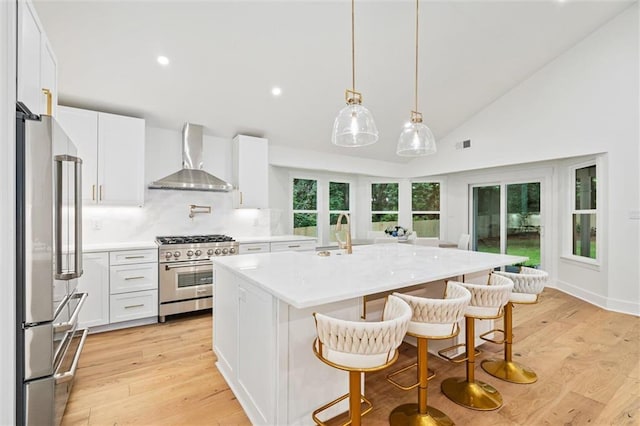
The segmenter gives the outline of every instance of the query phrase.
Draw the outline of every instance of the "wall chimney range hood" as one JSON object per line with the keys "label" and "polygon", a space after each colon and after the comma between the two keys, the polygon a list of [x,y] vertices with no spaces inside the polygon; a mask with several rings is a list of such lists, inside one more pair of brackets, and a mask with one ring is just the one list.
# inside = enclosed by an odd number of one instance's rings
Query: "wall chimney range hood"
{"label": "wall chimney range hood", "polygon": [[189,123],[185,123],[182,131],[183,141],[183,156],[182,169],[174,173],[152,183],[147,188],[152,189],[188,190],[201,191],[228,192],[234,189],[232,185],[219,178],[208,173],[202,169],[203,165],[202,159],[203,149],[203,127],[199,125]]}

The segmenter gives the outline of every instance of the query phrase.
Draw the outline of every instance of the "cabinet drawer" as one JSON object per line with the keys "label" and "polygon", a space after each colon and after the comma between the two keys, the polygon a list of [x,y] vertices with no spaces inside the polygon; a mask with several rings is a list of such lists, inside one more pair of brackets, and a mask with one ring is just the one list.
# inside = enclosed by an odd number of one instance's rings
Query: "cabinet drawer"
{"label": "cabinet drawer", "polygon": [[271,243],[270,248],[271,252],[290,251],[310,251],[315,250],[316,246],[316,241],[312,240],[306,240],[302,241],[295,241],[283,242]]}
{"label": "cabinet drawer", "polygon": [[145,264],[120,265],[110,266],[110,294],[115,294],[134,291],[147,290],[158,290],[158,267],[157,263],[147,263]]}
{"label": "cabinet drawer", "polygon": [[270,252],[270,243],[254,243],[250,244],[239,244],[239,254],[265,253]]}
{"label": "cabinet drawer", "polygon": [[150,317],[157,316],[158,310],[158,295],[157,290],[150,290],[120,294],[110,296],[110,322],[112,323]]}
{"label": "cabinet drawer", "polygon": [[144,250],[139,250],[117,251],[110,252],[110,265],[119,265],[136,263],[157,262],[158,256],[158,249],[146,249]]}

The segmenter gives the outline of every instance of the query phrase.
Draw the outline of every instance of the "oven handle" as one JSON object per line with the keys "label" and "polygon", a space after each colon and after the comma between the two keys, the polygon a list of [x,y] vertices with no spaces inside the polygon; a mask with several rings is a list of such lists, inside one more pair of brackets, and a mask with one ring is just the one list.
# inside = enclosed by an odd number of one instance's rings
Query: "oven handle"
{"label": "oven handle", "polygon": [[72,298],[80,298],[80,299],[73,312],[70,318],[67,322],[56,324],[54,324],[54,332],[57,333],[66,331],[72,328],[76,322],[80,311],[85,301],[88,296],[88,293],[77,293],[72,296]]}
{"label": "oven handle", "polygon": [[182,263],[178,265],[164,264],[166,272],[172,269],[176,269],[189,267],[198,266],[210,266],[214,265],[210,262],[196,261],[198,262],[194,262]]}
{"label": "oven handle", "polygon": [[70,369],[64,373],[58,373],[54,375],[55,384],[58,385],[70,381],[74,378],[76,371],[80,355],[83,349],[87,335],[88,335],[89,330],[88,328],[84,330],[81,339],[77,349]]}

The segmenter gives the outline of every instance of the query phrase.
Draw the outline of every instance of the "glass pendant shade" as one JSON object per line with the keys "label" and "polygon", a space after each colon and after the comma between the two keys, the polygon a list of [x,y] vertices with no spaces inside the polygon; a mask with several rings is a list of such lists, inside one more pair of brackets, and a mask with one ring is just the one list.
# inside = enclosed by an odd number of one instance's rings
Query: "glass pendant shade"
{"label": "glass pendant shade", "polygon": [[349,104],[340,111],[334,122],[332,137],[332,143],[338,146],[347,147],[359,147],[369,145],[374,143],[378,140],[379,134],[373,117],[369,110],[360,104],[354,103]]}
{"label": "glass pendant shade", "polygon": [[409,122],[403,129],[400,136],[397,147],[397,155],[402,156],[422,156],[436,153],[437,149],[435,139],[432,132],[426,125],[421,122]]}

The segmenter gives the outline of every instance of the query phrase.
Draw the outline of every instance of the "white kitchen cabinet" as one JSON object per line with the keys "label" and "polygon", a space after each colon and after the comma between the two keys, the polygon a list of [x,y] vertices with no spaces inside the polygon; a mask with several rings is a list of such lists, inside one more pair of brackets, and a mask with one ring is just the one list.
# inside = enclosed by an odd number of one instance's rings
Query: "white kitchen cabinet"
{"label": "white kitchen cabinet", "polygon": [[267,139],[241,135],[237,135],[233,140],[232,144],[233,162],[233,183],[236,188],[234,199],[235,208],[268,208],[268,143]]}
{"label": "white kitchen cabinet", "polygon": [[104,325],[109,323],[109,253],[105,252],[99,252],[97,253],[85,253],[83,256],[83,274],[78,280],[78,292],[88,293],[88,296],[79,314],[79,327],[94,327]]}
{"label": "white kitchen cabinet", "polygon": [[52,98],[52,108],[51,115],[55,115],[55,110],[57,102],[57,61],[32,3],[27,0],[19,0],[18,5],[18,42],[17,99],[25,104],[33,114],[47,114],[47,98],[42,89],[50,90]]}
{"label": "white kitchen cabinet", "polygon": [[316,240],[294,240],[296,241],[274,242],[270,242],[270,252],[291,251],[314,251],[316,248]]}
{"label": "white kitchen cabinet", "polygon": [[239,243],[239,254],[247,254],[266,253],[270,253],[270,244],[267,242],[263,243]]}
{"label": "white kitchen cabinet", "polygon": [[158,272],[157,249],[142,249],[136,250],[113,251],[109,253],[110,262],[109,274],[110,288],[110,323],[115,323],[157,316],[158,312]]}
{"label": "white kitchen cabinet", "polygon": [[145,122],[141,119],[100,112],[60,106],[58,110],[58,120],[78,148],[78,154],[83,160],[83,201],[90,203],[108,205],[142,205],[144,200],[144,166]]}

